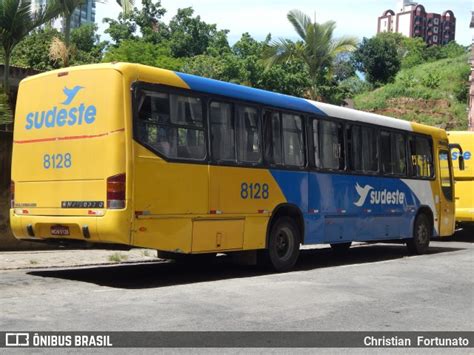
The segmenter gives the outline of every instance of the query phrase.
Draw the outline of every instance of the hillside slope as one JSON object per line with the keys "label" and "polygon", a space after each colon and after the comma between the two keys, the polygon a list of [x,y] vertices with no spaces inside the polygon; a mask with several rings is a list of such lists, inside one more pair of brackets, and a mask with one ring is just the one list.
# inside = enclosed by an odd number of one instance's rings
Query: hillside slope
{"label": "hillside slope", "polygon": [[354,104],[357,109],[417,122],[452,130],[454,129],[463,130],[467,129],[467,111],[468,79],[470,72],[470,67],[468,61],[468,54],[455,58],[450,58],[424,64],[400,71],[397,75],[395,82],[386,85],[373,91],[360,94],[354,98]]}

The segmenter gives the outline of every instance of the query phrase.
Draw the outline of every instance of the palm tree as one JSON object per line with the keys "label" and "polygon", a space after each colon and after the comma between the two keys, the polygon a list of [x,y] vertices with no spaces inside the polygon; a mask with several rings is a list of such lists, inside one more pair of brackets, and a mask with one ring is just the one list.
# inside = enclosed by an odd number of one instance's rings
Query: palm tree
{"label": "palm tree", "polygon": [[[71,24],[72,16],[75,10],[82,5],[88,1],[86,0],[55,0],[57,5],[60,9],[60,14],[63,18],[64,22],[63,33],[64,31],[64,42],[66,47],[69,48],[70,44],[70,40]],[[133,6],[134,0],[116,0],[118,4],[122,7],[123,12],[126,14],[130,12]],[[98,2],[103,2],[103,0],[94,0]]]}
{"label": "palm tree", "polygon": [[333,35],[336,25],[334,21],[330,21],[320,24],[312,21],[310,17],[298,10],[291,10],[287,16],[301,40],[294,42],[288,39],[281,39],[270,43],[263,55],[263,59],[266,66],[268,68],[275,64],[281,64],[295,59],[303,61],[307,67],[311,81],[311,87],[309,93],[310,99],[321,99],[319,86],[327,82],[331,78],[333,65],[336,56],[344,52],[355,50],[357,42],[357,39],[353,37],[344,37],[334,40]]}
{"label": "palm tree", "polygon": [[6,93],[9,93],[9,81],[10,63],[12,52],[15,47],[29,32],[45,23],[58,15],[58,10],[53,3],[33,13],[31,10],[31,0],[0,0],[0,41],[4,51],[4,67],[3,86]]}

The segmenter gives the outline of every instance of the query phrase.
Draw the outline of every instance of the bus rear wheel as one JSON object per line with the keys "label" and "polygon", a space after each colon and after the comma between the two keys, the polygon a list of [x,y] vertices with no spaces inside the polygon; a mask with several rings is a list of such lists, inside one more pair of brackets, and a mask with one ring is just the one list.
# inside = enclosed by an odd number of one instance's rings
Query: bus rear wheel
{"label": "bus rear wheel", "polygon": [[278,219],[271,229],[268,242],[268,247],[266,251],[266,258],[272,269],[278,272],[286,272],[293,268],[299,256],[300,235],[298,228],[292,219],[288,217],[284,217]]}
{"label": "bus rear wheel", "polygon": [[429,246],[430,240],[432,236],[432,228],[430,220],[426,214],[421,214],[416,217],[414,225],[413,238],[407,240],[407,248],[411,254],[420,255],[426,253]]}

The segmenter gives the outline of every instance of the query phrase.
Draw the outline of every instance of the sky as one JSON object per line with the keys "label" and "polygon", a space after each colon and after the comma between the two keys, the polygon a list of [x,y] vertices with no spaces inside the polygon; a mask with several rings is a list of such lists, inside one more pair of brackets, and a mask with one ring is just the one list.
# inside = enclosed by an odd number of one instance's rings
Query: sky
{"label": "sky", "polygon": [[[386,9],[397,9],[397,0],[325,0],[236,0],[232,1],[220,0],[161,0],[162,6],[168,11],[163,20],[167,22],[175,15],[178,8],[192,7],[195,11],[195,15],[200,15],[203,20],[208,23],[217,24],[218,29],[226,29],[230,31],[228,37],[230,44],[234,43],[240,38],[242,33],[247,32],[257,40],[263,40],[269,32],[273,38],[287,38],[296,39],[295,32],[285,16],[290,10],[297,9],[313,17],[319,23],[331,20],[336,22],[335,36],[338,37],[347,35],[354,36],[361,40],[364,37],[371,37],[376,34],[377,26],[377,19]],[[470,45],[473,37],[473,31],[469,28],[471,17],[471,11],[474,11],[474,0],[425,0],[418,2],[424,5],[427,12],[441,13],[447,10],[452,10],[456,18],[456,41],[463,45]],[[107,0],[107,4],[97,3],[96,21],[102,34],[106,26],[101,22],[104,17],[116,18],[121,9],[113,0]],[[135,0],[135,4],[140,4],[142,0]],[[108,39],[106,35],[101,39]]]}

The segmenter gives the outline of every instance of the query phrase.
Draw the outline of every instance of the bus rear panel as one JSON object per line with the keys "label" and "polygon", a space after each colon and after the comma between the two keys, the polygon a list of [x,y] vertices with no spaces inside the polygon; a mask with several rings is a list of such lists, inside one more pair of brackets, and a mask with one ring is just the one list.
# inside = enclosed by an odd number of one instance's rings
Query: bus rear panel
{"label": "bus rear panel", "polygon": [[123,78],[119,71],[91,66],[88,70],[68,69],[38,75],[22,81],[20,85],[15,121],[12,174],[12,196],[11,225],[15,236],[22,239],[61,238],[99,242],[129,243],[129,233],[122,233],[130,228],[130,219],[126,211],[126,155],[123,88]]}

